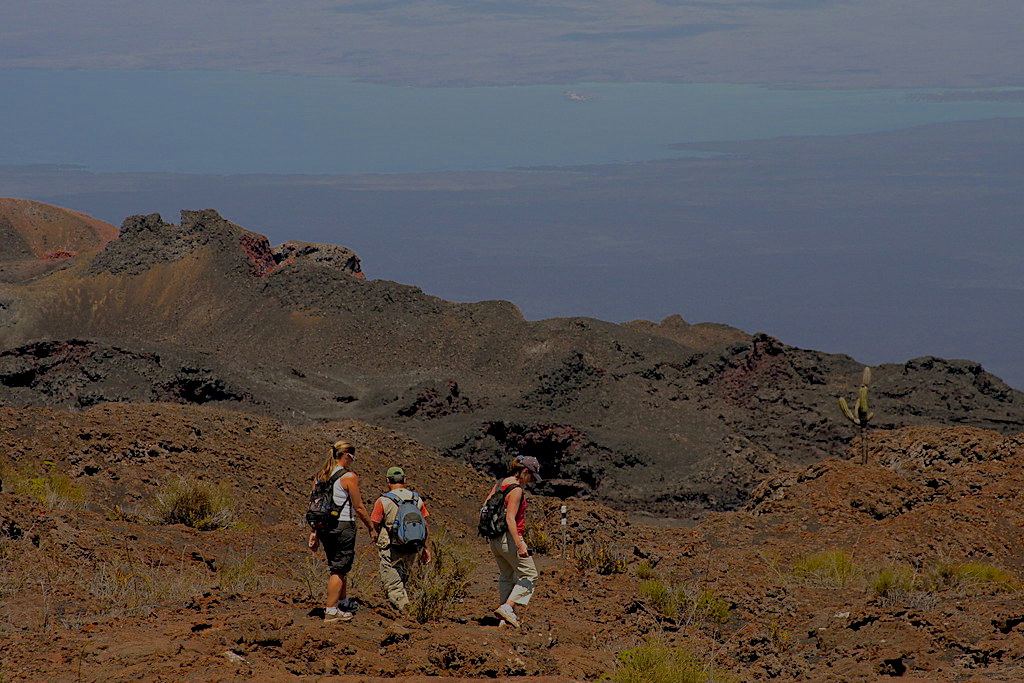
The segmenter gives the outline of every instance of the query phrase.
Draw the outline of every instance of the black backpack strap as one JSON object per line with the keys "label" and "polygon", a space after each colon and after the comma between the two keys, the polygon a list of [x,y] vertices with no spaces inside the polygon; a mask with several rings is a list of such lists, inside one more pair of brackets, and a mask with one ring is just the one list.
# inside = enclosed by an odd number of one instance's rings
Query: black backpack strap
{"label": "black backpack strap", "polygon": [[332,485],[339,479],[343,476],[349,472],[346,468],[341,468],[336,472],[334,473],[324,482],[329,485]]}
{"label": "black backpack strap", "polygon": [[[342,477],[350,471],[343,467],[329,477],[329,478],[325,483],[329,485],[333,491],[333,485]],[[344,503],[337,509],[339,513],[351,502],[351,495],[347,495]],[[333,492],[332,493],[332,508],[333,506]]]}

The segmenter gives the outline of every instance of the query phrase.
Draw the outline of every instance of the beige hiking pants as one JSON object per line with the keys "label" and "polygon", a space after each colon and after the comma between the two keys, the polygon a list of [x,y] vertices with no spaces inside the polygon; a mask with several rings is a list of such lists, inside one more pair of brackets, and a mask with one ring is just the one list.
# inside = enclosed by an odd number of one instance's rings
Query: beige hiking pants
{"label": "beige hiking pants", "polygon": [[405,585],[418,553],[403,554],[396,552],[390,545],[384,548],[378,548],[380,557],[380,576],[387,598],[392,605],[400,610],[404,610],[410,602]]}
{"label": "beige hiking pants", "polygon": [[510,602],[522,605],[527,605],[535,589],[535,584],[539,575],[533,557],[522,558],[518,556],[515,542],[510,531],[502,536],[490,541],[490,548],[495,557],[499,570],[499,595],[501,603]]}

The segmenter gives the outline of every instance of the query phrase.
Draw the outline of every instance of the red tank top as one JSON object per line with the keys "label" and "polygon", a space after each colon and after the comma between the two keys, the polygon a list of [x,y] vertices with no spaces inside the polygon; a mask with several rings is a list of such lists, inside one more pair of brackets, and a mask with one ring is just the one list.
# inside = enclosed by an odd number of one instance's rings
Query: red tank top
{"label": "red tank top", "polygon": [[[525,517],[526,501],[525,490],[523,490],[523,494],[521,498],[519,508],[516,513],[515,518],[518,533],[521,537],[525,532]],[[507,484],[500,487],[500,491],[504,491],[508,488],[517,484]],[[506,495],[505,501],[505,505],[507,509],[509,500]]]}

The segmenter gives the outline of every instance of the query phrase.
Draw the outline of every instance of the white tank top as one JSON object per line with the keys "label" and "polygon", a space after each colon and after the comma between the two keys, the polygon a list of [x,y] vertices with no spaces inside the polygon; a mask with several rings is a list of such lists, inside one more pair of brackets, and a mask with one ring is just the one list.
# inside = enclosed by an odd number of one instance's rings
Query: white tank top
{"label": "white tank top", "polygon": [[[345,489],[341,481],[342,477],[335,481],[333,489],[333,503],[339,508],[343,507],[339,513],[338,521],[355,521],[355,515],[350,501],[349,503],[349,494]],[[342,469],[339,465],[332,469],[331,475]]]}

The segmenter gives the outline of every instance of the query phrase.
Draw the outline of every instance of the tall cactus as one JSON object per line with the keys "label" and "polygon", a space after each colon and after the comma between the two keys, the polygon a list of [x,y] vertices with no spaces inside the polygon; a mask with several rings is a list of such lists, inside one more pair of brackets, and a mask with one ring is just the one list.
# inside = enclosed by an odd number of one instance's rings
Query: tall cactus
{"label": "tall cactus", "polygon": [[862,376],[862,384],[858,393],[858,397],[852,411],[845,398],[841,397],[837,400],[846,418],[859,428],[860,432],[862,451],[862,465],[867,463],[867,444],[865,438],[865,430],[869,421],[873,418],[874,413],[869,411],[867,394],[871,381],[871,372],[869,367],[865,367]]}

